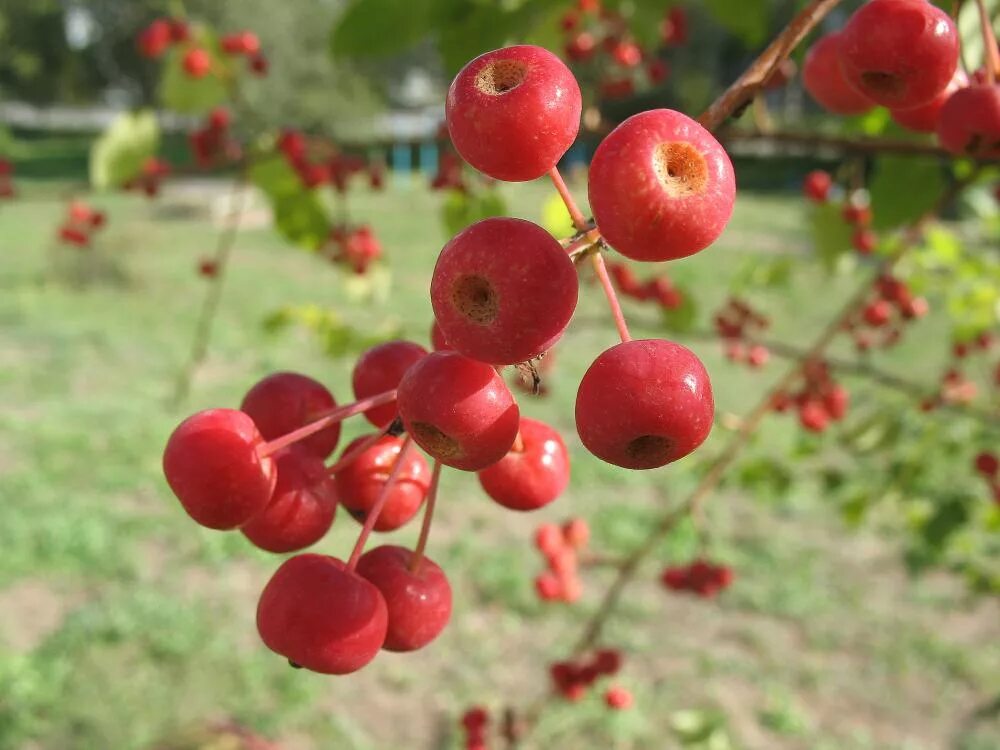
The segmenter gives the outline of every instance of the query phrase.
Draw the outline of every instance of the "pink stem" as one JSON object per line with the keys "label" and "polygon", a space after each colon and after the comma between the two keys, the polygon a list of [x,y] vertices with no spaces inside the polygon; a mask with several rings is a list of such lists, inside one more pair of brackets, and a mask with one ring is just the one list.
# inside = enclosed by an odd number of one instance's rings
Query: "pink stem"
{"label": "pink stem", "polygon": [[374,505],[368,513],[365,521],[349,560],[347,568],[352,571],[356,568],[357,563],[364,550],[365,545],[389,497],[393,487],[404,467],[409,453],[413,448],[414,444],[412,438],[408,436],[404,441],[394,463],[390,474],[382,488]]}
{"label": "pink stem", "polygon": [[1000,72],[1000,52],[990,16],[985,4],[985,0],[977,0],[981,26],[985,49],[985,61],[987,84],[994,85]]}
{"label": "pink stem", "polygon": [[430,484],[428,491],[419,539],[409,566],[410,573],[416,573],[423,558],[431,527],[435,507],[439,481],[442,465],[439,461],[435,461]]}
{"label": "pink stem", "polygon": [[624,343],[632,340],[615,290],[608,273],[603,257],[599,252],[591,256],[594,269],[602,286],[622,342]]}
{"label": "pink stem", "polygon": [[553,168],[549,171],[549,175],[558,193],[566,206],[575,227],[579,231],[584,231],[587,226],[587,222],[582,212],[581,212],[560,173],[557,166],[553,166]]}
{"label": "pink stem", "polygon": [[271,455],[284,448],[308,437],[330,426],[354,415],[396,400],[396,390],[395,389],[343,406],[334,408],[323,416],[304,426],[271,441],[261,444],[258,448],[258,453],[262,458]]}

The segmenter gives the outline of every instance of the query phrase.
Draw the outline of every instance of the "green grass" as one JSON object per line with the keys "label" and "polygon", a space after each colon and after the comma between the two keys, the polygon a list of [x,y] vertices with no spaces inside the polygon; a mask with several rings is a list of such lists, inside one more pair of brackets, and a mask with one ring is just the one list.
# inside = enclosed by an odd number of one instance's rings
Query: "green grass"
{"label": "green grass", "polygon": [[[595,550],[621,553],[641,537],[653,517],[695,484],[697,459],[657,473],[621,473],[586,455],[571,429],[574,386],[588,363],[615,338],[598,289],[585,285],[576,322],[559,351],[549,399],[522,398],[523,410],[563,428],[574,460],[573,484],[563,499],[531,517],[506,512],[487,501],[471,478],[447,472],[430,552],[450,575],[457,598],[453,623],[437,643],[417,655],[385,655],[356,676],[332,679],[292,670],[258,643],[253,621],[256,598],[276,560],[249,547],[239,535],[207,532],[189,522],[163,483],[158,460],[166,437],[185,412],[213,405],[234,406],[253,381],[273,369],[295,369],[321,379],[343,400],[349,397],[350,361],[326,358],[314,336],[299,328],[265,336],[262,320],[289,303],[329,306],[362,331],[397,325],[406,337],[425,342],[430,314],[426,286],[434,257],[444,240],[437,195],[400,179],[386,195],[357,195],[351,213],[375,225],[389,258],[393,284],[385,301],[370,305],[350,296],[340,272],[283,243],[266,226],[241,232],[210,351],[182,413],[166,408],[178,366],[185,359],[204,286],[193,271],[198,258],[212,251],[215,235],[200,195],[170,193],[158,204],[119,195],[100,200],[112,219],[100,242],[101,263],[52,252],[51,238],[62,211],[55,184],[24,183],[22,202],[0,205],[0,687],[0,748],[141,748],[205,722],[229,718],[285,742],[289,748],[458,748],[454,718],[469,703],[525,702],[545,690],[545,662],[564,652],[606,581],[606,572],[587,573],[584,602],[573,609],[539,605],[531,589],[538,562],[529,540],[537,523],[579,515],[592,520]],[[897,547],[873,534],[848,532],[808,480],[758,502],[727,486],[711,501],[712,555],[736,565],[738,582],[723,598],[709,603],[668,595],[655,586],[656,565],[646,569],[608,629],[608,641],[630,652],[621,681],[637,693],[637,711],[609,716],[596,693],[578,706],[560,706],[544,718],[530,748],[655,748],[680,746],[677,728],[706,725],[718,748],[987,748],[1000,741],[998,714],[988,708],[1000,690],[1000,621],[995,603],[968,600],[961,585],[940,575],[911,582],[902,572]],[[733,226],[712,251],[670,266],[671,276],[695,291],[704,329],[733,277],[750,267],[806,252],[800,203],[795,199],[742,195]],[[817,330],[849,289],[849,280],[805,272],[791,289],[755,295],[775,318],[775,337],[801,342]],[[781,371],[778,363],[757,374],[726,364],[714,342],[691,342],[712,373],[720,414],[743,413]],[[796,442],[791,419],[772,419],[755,442],[754,455],[781,458]],[[506,189],[514,214],[537,220],[547,189],[536,185]],[[660,547],[658,561],[683,560],[696,550],[695,534],[685,523]],[[344,555],[358,528],[344,515],[318,549]],[[636,335],[662,335],[655,312],[628,306]],[[919,338],[904,345],[900,368],[923,361]],[[67,271],[104,274],[81,286],[68,282]],[[711,456],[726,438],[720,427],[700,455]],[[413,543],[416,528],[398,533],[399,544]],[[346,438],[364,428],[351,423]]]}

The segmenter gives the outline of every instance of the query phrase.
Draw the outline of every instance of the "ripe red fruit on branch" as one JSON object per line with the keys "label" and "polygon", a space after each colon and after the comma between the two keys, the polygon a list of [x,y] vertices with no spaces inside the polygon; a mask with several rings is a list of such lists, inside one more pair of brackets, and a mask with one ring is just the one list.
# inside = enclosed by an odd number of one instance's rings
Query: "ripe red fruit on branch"
{"label": "ripe red fruit on branch", "polygon": [[[352,461],[338,471],[335,476],[338,499],[357,521],[363,523],[378,499],[401,452],[403,439],[395,436],[385,435],[361,453]],[[417,451],[409,451],[375,524],[374,529],[381,532],[397,529],[413,518],[426,498],[430,483],[431,471],[425,459]],[[361,436],[346,446],[342,455],[346,456],[370,436]]]}
{"label": "ripe red fruit on branch", "polygon": [[818,203],[823,203],[827,201],[833,182],[832,178],[829,173],[821,170],[813,170],[806,177],[803,186],[803,192],[808,199]]}
{"label": "ripe red fruit on branch", "polygon": [[799,420],[802,427],[811,432],[819,433],[824,431],[828,424],[830,417],[822,402],[814,399],[808,399],[802,403],[799,409]]}
{"label": "ripe red fruit on branch", "polygon": [[575,413],[577,430],[585,447],[600,459],[616,465],[633,469],[647,469],[659,467],[688,455],[707,438],[713,424],[714,403],[709,376],[700,360],[687,348],[666,340],[636,340],[614,346],[601,354],[585,373],[578,390]]}
{"label": "ripe red fruit on branch", "polygon": [[633,703],[633,695],[626,689],[619,686],[614,686],[607,690],[604,697],[606,705],[610,708],[616,710],[624,710],[630,708]]}
{"label": "ripe red fruit on branch", "polygon": [[870,255],[876,247],[878,241],[877,236],[872,230],[866,229],[857,229],[852,236],[852,245],[861,255]]}
{"label": "ripe red fruit on branch", "polygon": [[163,470],[168,483],[188,514],[198,523],[209,528],[223,530],[239,527],[263,510],[269,502],[277,477],[272,458],[261,458],[257,450],[265,441],[251,418],[242,412],[229,409],[212,409],[194,414],[179,425],[169,438],[163,456]]}
{"label": "ripe red fruit on branch", "polygon": [[874,102],[849,84],[841,70],[839,59],[839,47],[841,43],[841,36],[838,32],[823,37],[814,43],[807,54],[803,65],[802,78],[803,84],[808,93],[825,109],[833,113],[843,115],[852,115],[863,114],[874,107]]}
{"label": "ripe red fruit on branch", "polygon": [[[273,440],[308,424],[337,406],[336,401],[324,385],[306,375],[290,372],[278,372],[264,378],[254,385],[245,395],[240,409],[251,417],[266,440]],[[338,422],[303,440],[298,444],[321,458],[329,457],[339,441],[341,426]]]}
{"label": "ripe red fruit on branch", "polygon": [[597,224],[606,240],[623,255],[640,261],[661,261],[689,256],[707,247],[718,238],[731,217],[735,198],[735,178],[729,157],[716,139],[694,120],[674,110],[656,109],[633,115],[613,130],[598,146],[591,164],[588,182],[589,198]]}
{"label": "ripe red fruit on branch", "polygon": [[415,571],[410,569],[415,552],[399,546],[383,545],[366,552],[358,561],[357,573],[372,583],[382,594],[387,605],[388,627],[383,648],[388,651],[403,652],[418,650],[434,640],[449,623],[452,606],[452,592],[448,581],[441,567],[423,555]]}
{"label": "ripe red fruit on branch", "polygon": [[669,567],[664,570],[661,576],[661,581],[666,588],[675,591],[689,592],[705,598],[711,598],[731,585],[734,577],[732,569],[727,566],[714,564],[704,560],[696,560],[686,565]]}
{"label": "ripe red fruit on branch", "polygon": [[1000,469],[1000,460],[994,453],[986,452],[982,452],[975,457],[975,467],[977,472],[986,477],[995,477]]}
{"label": "ripe red fruit on branch", "polygon": [[336,497],[333,479],[329,477],[322,459],[296,446],[292,446],[276,455],[277,481],[269,503],[264,510],[251,518],[240,530],[257,547],[275,553],[285,553],[299,550],[314,544],[324,537],[333,522],[336,508]]}
{"label": "ripe red fruit on branch", "polygon": [[890,111],[894,121],[903,127],[916,132],[934,133],[937,128],[941,111],[949,98],[957,91],[969,85],[969,79],[963,69],[957,68],[950,82],[936,97],[926,104],[914,108],[902,110],[895,109]]}
{"label": "ripe red fruit on branch", "polygon": [[169,22],[163,19],[156,19],[140,33],[137,39],[137,45],[141,55],[151,59],[160,57],[168,48],[171,43],[171,27]]}
{"label": "ripe red fruit on branch", "polygon": [[435,266],[430,289],[435,318],[450,346],[468,357],[493,364],[512,364],[526,361],[546,351],[559,339],[572,317],[578,298],[577,274],[572,261],[553,236],[534,223],[517,218],[497,217],[480,221],[459,233],[442,249]]}
{"label": "ripe red fruit on branch", "polygon": [[488,52],[469,62],[456,76],[449,89],[446,102],[446,121],[453,144],[466,161],[489,176],[506,181],[526,181],[536,179],[551,170],[575,140],[579,129],[582,101],[579,87],[572,73],[559,58],[543,48],[529,45],[519,45]]}
{"label": "ripe red fruit on branch", "polygon": [[332,557],[316,554],[301,554],[286,560],[278,569],[264,588],[257,608],[257,626],[263,642],[273,651],[285,657],[298,666],[324,674],[345,674],[356,671],[371,661],[384,643],[387,631],[387,606],[382,594],[374,585],[346,567],[342,561]]}
{"label": "ripe red fruit on branch", "polygon": [[203,78],[210,72],[212,64],[211,56],[205,49],[199,48],[195,48],[188,51],[184,56],[182,62],[182,66],[185,73],[189,76],[196,79]]}
{"label": "ripe red fruit on branch", "polygon": [[941,110],[938,121],[937,130],[938,139],[943,148],[956,155],[967,155],[985,158],[1000,158],[1000,84],[971,86],[958,91],[950,97]]}
{"label": "ripe red fruit on branch", "polygon": [[478,471],[502,459],[513,444],[519,425],[519,411],[512,395],[500,375],[488,364],[470,359],[452,351],[440,351],[429,354],[409,369],[400,384],[397,402],[405,428],[421,448],[446,465],[466,471]]}
{"label": "ripe red fruit on branch", "polygon": [[854,88],[879,104],[896,109],[908,109],[929,103],[949,84],[956,70],[959,52],[959,37],[954,23],[948,14],[931,3],[912,0],[871,0],[853,14],[841,32],[838,52],[841,68],[846,79]]}
{"label": "ripe red fruit on branch", "polygon": [[[375,346],[363,353],[355,365],[352,375],[352,386],[356,400],[361,400],[396,388],[406,371],[415,363],[427,354],[427,350],[418,344],[403,340],[394,340]],[[365,418],[375,426],[380,428],[388,426],[399,413],[395,403],[387,403],[364,412]]]}
{"label": "ripe red fruit on branch", "polygon": [[498,462],[478,472],[479,481],[487,495],[499,504],[512,510],[527,511],[538,509],[555,500],[564,491],[569,479],[569,456],[565,445],[558,431],[542,422],[524,417],[520,421],[521,450],[512,449]]}

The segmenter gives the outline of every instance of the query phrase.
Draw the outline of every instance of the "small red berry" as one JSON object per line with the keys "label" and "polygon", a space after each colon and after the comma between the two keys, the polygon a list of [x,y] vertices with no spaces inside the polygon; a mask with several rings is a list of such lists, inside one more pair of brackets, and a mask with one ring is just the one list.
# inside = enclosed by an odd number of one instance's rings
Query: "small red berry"
{"label": "small red berry", "polygon": [[149,58],[158,58],[168,49],[171,43],[171,27],[168,21],[161,19],[157,19],[144,29],[137,38],[137,45],[142,56]]}
{"label": "small red berry", "polygon": [[953,154],[974,156],[986,158],[1000,158],[1000,84],[988,85],[975,85],[959,90],[950,97],[942,108],[938,119],[937,134],[942,147]]}
{"label": "small red berry", "polygon": [[[335,399],[326,387],[308,376],[291,372],[278,372],[270,375],[259,381],[245,394],[240,409],[251,417],[266,440],[274,440],[319,418],[337,406]],[[297,444],[324,459],[331,454],[340,440],[340,423],[336,423],[303,440]]]}
{"label": "small red berry", "polygon": [[558,576],[553,571],[546,571],[537,576],[535,580],[535,586],[536,592],[542,601],[558,601],[562,596],[562,584]]}
{"label": "small red berry", "polygon": [[857,229],[852,236],[852,244],[855,250],[863,255],[869,255],[873,253],[878,241],[877,236],[874,232],[868,229]]}
{"label": "small red berry", "polygon": [[578,390],[575,410],[577,431],[586,448],[599,458],[616,465],[634,469],[656,468],[688,455],[708,437],[714,418],[714,402],[709,377],[701,361],[686,347],[664,340],[635,340],[614,346],[600,355],[585,373]]}
{"label": "small red berry", "polygon": [[[426,349],[418,344],[402,340],[395,340],[375,346],[363,353],[355,365],[352,375],[352,387],[356,399],[361,400],[397,388],[401,379],[408,369],[427,354]],[[367,410],[364,415],[376,427],[386,427],[397,417],[398,410],[394,402]]]}
{"label": "small red berry", "polygon": [[564,442],[556,430],[540,421],[522,417],[520,423],[521,450],[512,449],[498,462],[478,472],[480,484],[489,497],[499,504],[512,510],[527,511],[538,509],[555,500],[567,486],[569,478],[569,456]]}
{"label": "small red berry", "polygon": [[986,477],[995,477],[1000,469],[1000,460],[995,453],[988,452],[982,452],[975,457],[975,467],[977,472]]}
{"label": "small red berry", "polygon": [[574,76],[560,59],[542,47],[519,45],[488,52],[469,62],[456,76],[449,89],[446,102],[446,120],[453,145],[468,163],[493,178],[508,181],[528,181],[542,176],[555,166],[577,137],[582,106],[580,89]]}
{"label": "small red berry", "polygon": [[883,299],[879,299],[871,302],[863,309],[863,317],[866,323],[873,327],[881,327],[885,325],[889,322],[892,312],[892,308],[889,302]]}
{"label": "small red berry", "polygon": [[548,557],[553,557],[565,548],[565,542],[562,531],[557,525],[550,523],[539,526],[535,533],[534,540],[536,548]]}
{"label": "small red berry", "polygon": [[567,521],[562,528],[563,537],[567,544],[574,549],[579,550],[583,549],[587,546],[590,536],[590,531],[589,526],[585,520],[577,518]]}
{"label": "small red berry", "polygon": [[803,186],[803,190],[807,198],[812,201],[818,203],[822,203],[826,202],[833,184],[833,180],[829,173],[821,170],[814,170],[807,175]]}
{"label": "small red berry", "polygon": [[212,62],[210,54],[204,49],[200,48],[195,48],[188,51],[183,57],[182,64],[185,73],[189,76],[196,79],[202,78],[209,74],[212,66]]}
{"label": "small red berry", "polygon": [[829,422],[830,416],[822,402],[812,400],[808,400],[800,406],[799,415],[799,419],[802,426],[807,430],[811,432],[821,433],[825,430]]}
{"label": "small red berry", "polygon": [[891,114],[894,121],[903,127],[916,132],[932,133],[936,132],[941,112],[946,102],[955,92],[968,86],[970,81],[964,70],[957,68],[951,82],[932,100],[928,103],[915,108],[902,110],[891,110]]}
{"label": "small red berry", "polygon": [[626,688],[615,686],[607,690],[604,697],[606,705],[610,708],[616,710],[624,710],[630,708],[633,703],[633,696]]}
{"label": "small red berry", "polygon": [[714,136],[693,120],[675,110],[657,109],[633,115],[613,130],[599,145],[592,161],[588,181],[589,197],[596,221],[606,240],[620,253],[635,260],[660,261],[686,257],[706,248],[718,238],[731,217],[735,198],[735,177],[730,159]]}

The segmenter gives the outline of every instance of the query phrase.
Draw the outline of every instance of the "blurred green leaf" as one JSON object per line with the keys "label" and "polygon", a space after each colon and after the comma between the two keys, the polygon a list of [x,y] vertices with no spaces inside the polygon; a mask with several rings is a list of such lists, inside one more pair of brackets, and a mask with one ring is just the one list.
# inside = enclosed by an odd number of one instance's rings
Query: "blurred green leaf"
{"label": "blurred green leaf", "polygon": [[271,204],[276,228],[287,239],[294,244],[313,250],[319,249],[328,237],[330,230],[330,221],[317,194],[306,188],[284,158],[279,156],[270,156],[254,162],[249,171],[250,180],[265,193]]}
{"label": "blurred green leaf", "polygon": [[450,191],[442,206],[442,220],[448,235],[453,236],[470,225],[485,218],[506,215],[506,204],[499,192],[491,188],[478,193],[470,193],[458,190]]}
{"label": "blurred green leaf", "polygon": [[685,289],[678,287],[677,291],[681,294],[681,305],[676,308],[661,308],[665,328],[671,332],[682,333],[692,330],[697,323],[698,307],[693,294]]}
{"label": "blurred green leaf", "polygon": [[383,56],[405,50],[439,28],[444,16],[454,3],[444,2],[437,0],[353,0],[348,5],[333,28],[330,39],[330,48],[333,56],[363,58]]}
{"label": "blurred green leaf", "polygon": [[90,156],[90,182],[98,190],[120,187],[139,173],[145,161],[157,153],[160,140],[160,128],[155,114],[147,109],[132,113],[124,113],[114,120],[107,129],[92,145]]}
{"label": "blurred green leaf", "polygon": [[234,74],[234,68],[230,58],[222,53],[217,37],[209,28],[201,25],[193,25],[191,32],[194,43],[206,50],[211,57],[211,73],[199,79],[192,78],[183,69],[183,57],[190,47],[183,45],[173,46],[164,57],[159,93],[160,100],[164,107],[179,113],[199,115],[227,102],[230,93],[226,83]]}
{"label": "blurred green leaf", "polygon": [[718,23],[742,40],[747,47],[757,47],[765,41],[769,31],[769,3],[765,0],[705,0],[704,5]]}
{"label": "blurred green leaf", "polygon": [[840,257],[851,249],[851,245],[853,230],[843,219],[840,207],[832,203],[825,203],[812,208],[811,226],[813,242],[817,254],[825,267],[829,270],[833,269]]}
{"label": "blurred green leaf", "polygon": [[869,186],[874,216],[873,224],[876,229],[887,230],[912,222],[933,206],[944,189],[944,179],[938,161],[898,156],[882,156],[877,159],[874,176]]}

